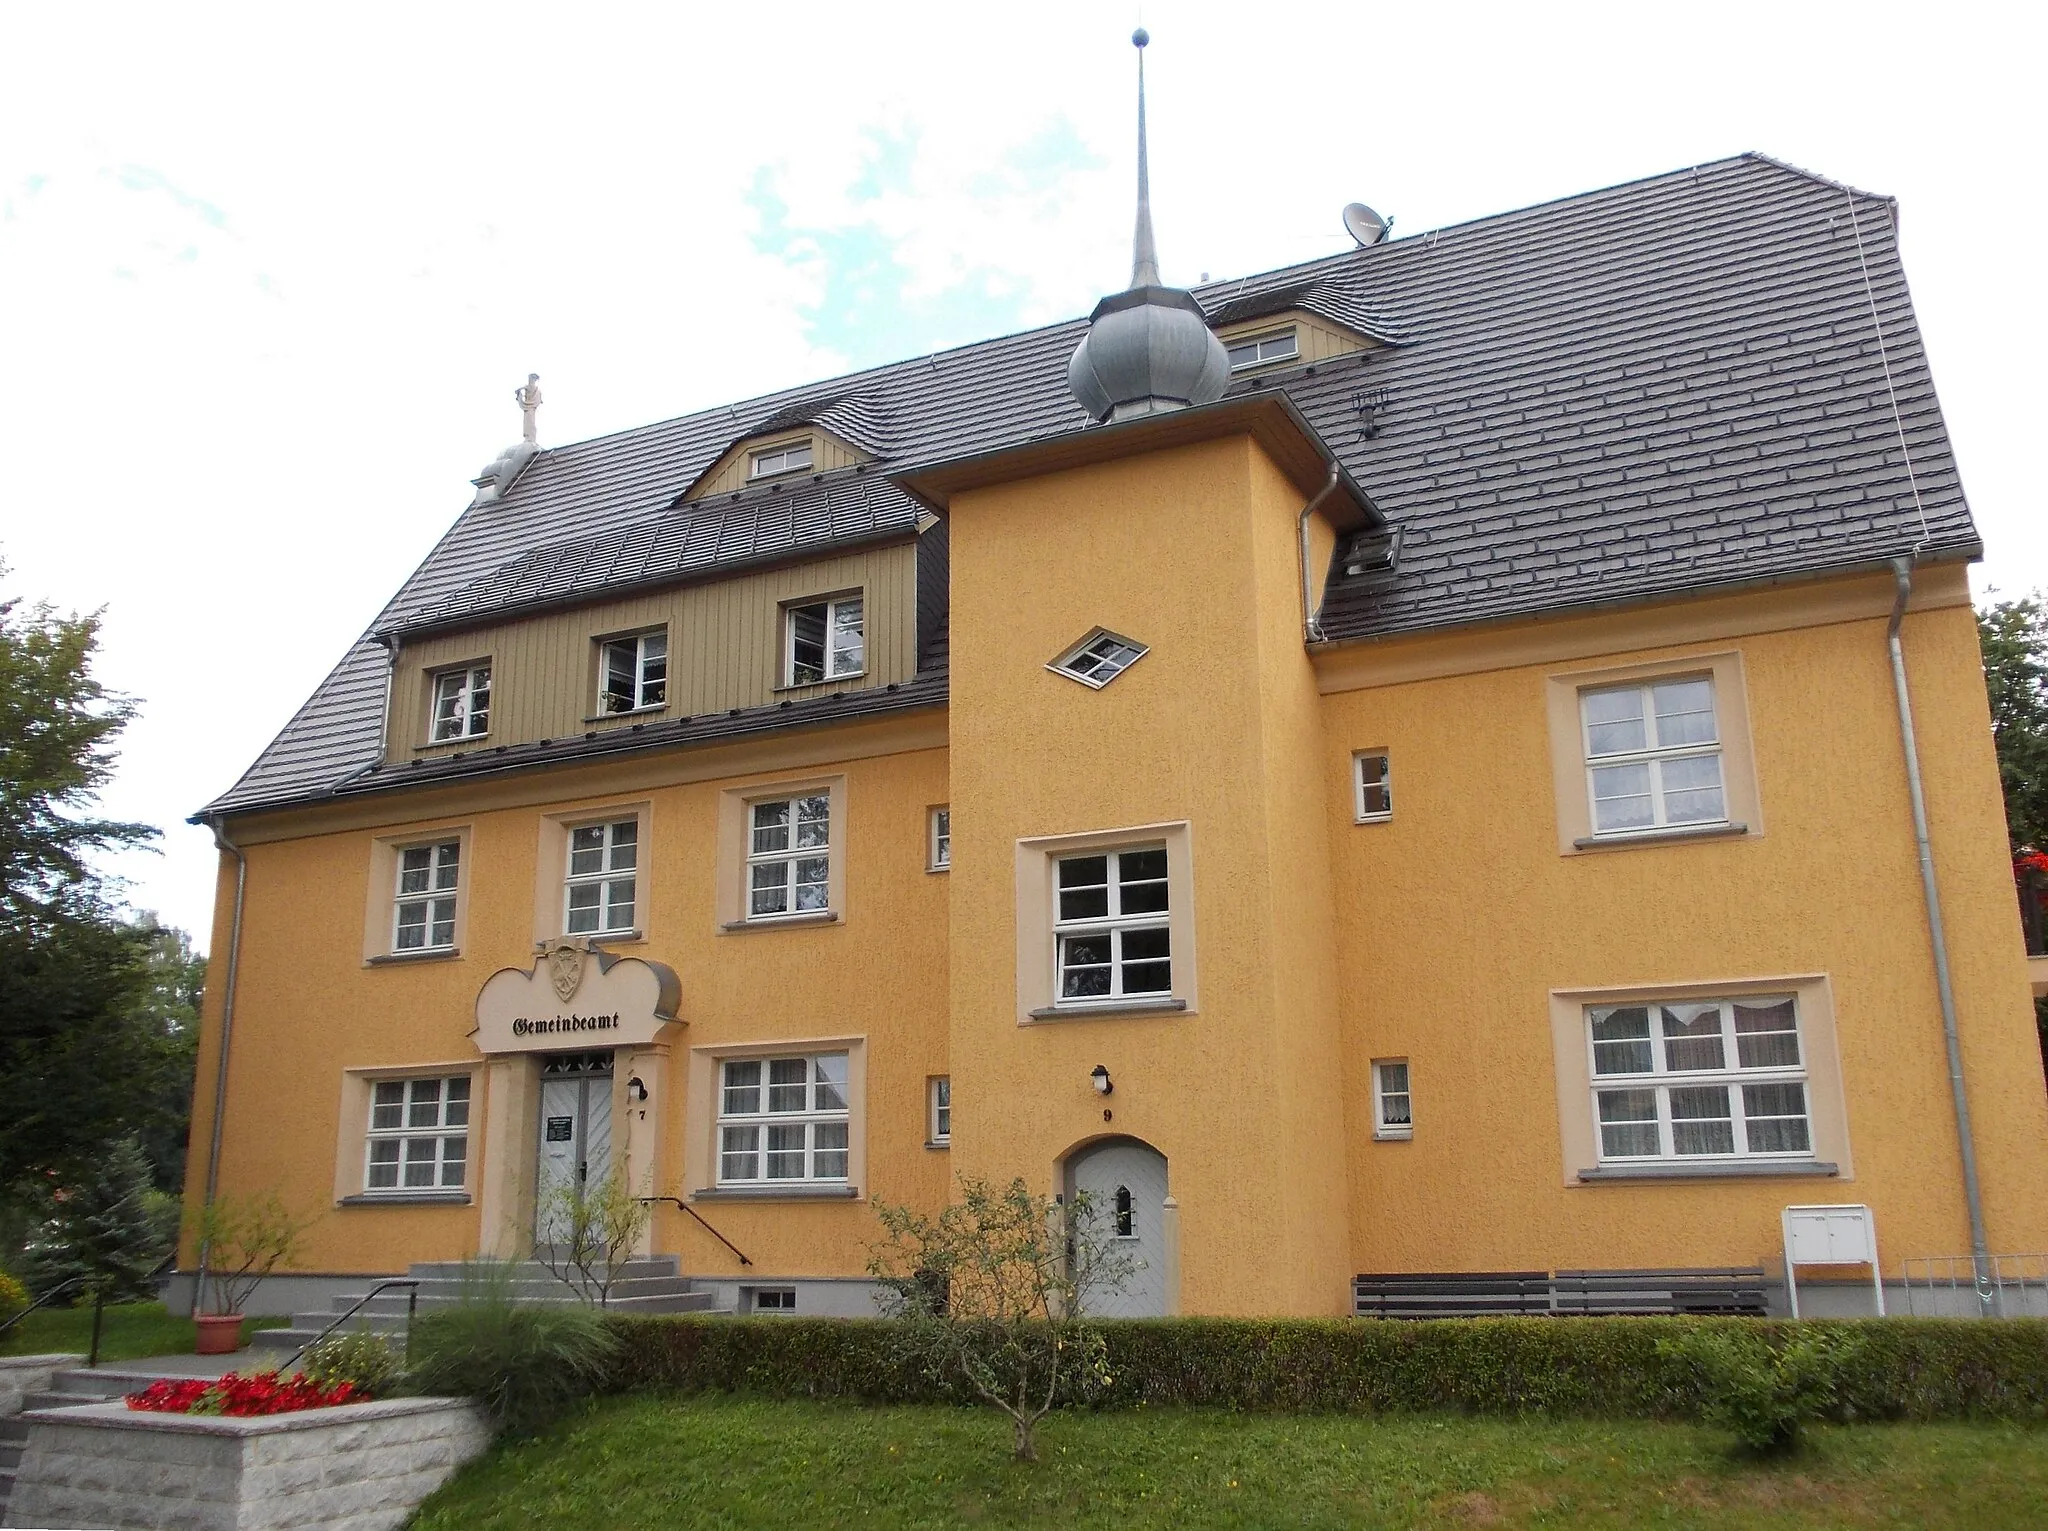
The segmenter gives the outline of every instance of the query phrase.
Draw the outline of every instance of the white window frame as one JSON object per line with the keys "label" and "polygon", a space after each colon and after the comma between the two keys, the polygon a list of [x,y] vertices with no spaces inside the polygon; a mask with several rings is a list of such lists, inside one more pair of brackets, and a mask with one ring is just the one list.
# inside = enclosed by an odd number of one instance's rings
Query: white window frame
{"label": "white window frame", "polygon": [[750,1312],[778,1314],[795,1313],[798,1307],[796,1289],[791,1287],[753,1288]]}
{"label": "white window frame", "polygon": [[[461,869],[462,845],[459,836],[393,848],[395,867],[391,949],[393,953],[444,952],[455,949]],[[409,945],[405,940],[408,912],[420,911],[419,929],[424,939]],[[446,925],[447,939],[434,940],[436,929]],[[418,866],[407,865],[411,858],[424,858]]]}
{"label": "white window frame", "polygon": [[[363,1164],[363,1195],[400,1197],[428,1192],[466,1191],[471,1114],[474,1103],[472,1078],[468,1073],[373,1080],[369,1082],[369,1108]],[[430,1177],[425,1182],[407,1184],[408,1170],[424,1165]],[[379,1168],[391,1171],[393,1184],[380,1186],[375,1183]],[[379,1146],[390,1148],[392,1154],[379,1162]],[[379,1111],[396,1113],[380,1126]],[[427,1087],[433,1087],[432,1100],[423,1100]],[[460,1151],[451,1155],[450,1145],[456,1145]],[[415,1144],[426,1149],[416,1154]]]}
{"label": "white window frame", "polygon": [[[650,631],[602,640],[599,644],[596,709],[601,717],[664,709],[667,704],[669,677],[668,633],[665,627]],[[611,684],[614,657],[624,658],[630,673],[630,692],[625,706],[616,706]]]}
{"label": "white window frame", "polygon": [[930,809],[928,832],[928,857],[927,870],[936,872],[950,870],[950,805],[940,805]]}
{"label": "white window frame", "polygon": [[[721,1058],[715,1078],[717,1123],[713,1147],[715,1182],[719,1187],[838,1186],[848,1185],[851,1162],[851,1056],[845,1049],[809,1053],[751,1055]],[[773,1153],[801,1153],[804,1173],[798,1175],[771,1175],[769,1159]],[[770,1128],[802,1127],[802,1149],[771,1149]],[[773,1082],[777,1064],[803,1063],[805,1077],[802,1085]],[[803,1089],[803,1108],[773,1110],[776,1089]],[[734,1109],[734,1091],[753,1090],[753,1108]],[[818,1173],[821,1156],[837,1155],[837,1173]],[[734,1160],[750,1160],[753,1173],[728,1174]],[[732,1070],[756,1069],[752,1084],[732,1079]],[[819,1105],[827,1089],[836,1089],[839,1105]],[[838,1128],[836,1146],[830,1142],[833,1127]],[[829,1077],[835,1063],[838,1079]],[[736,1136],[751,1131],[751,1139]]]}
{"label": "white window frame", "polygon": [[1149,653],[1149,646],[1106,628],[1097,627],[1048,663],[1045,668],[1093,689],[1102,689]]}
{"label": "white window frame", "polygon": [[[1412,1070],[1409,1059],[1404,1057],[1372,1060],[1372,1075],[1374,1136],[1378,1140],[1405,1140],[1413,1137]],[[1397,1099],[1401,1102],[1406,1121],[1389,1120],[1390,1102]],[[1391,1089],[1388,1071],[1395,1068],[1400,1070],[1400,1090]]]}
{"label": "white window frame", "polygon": [[[1585,1004],[1582,1025],[1591,1091],[1593,1144],[1601,1166],[1797,1163],[1817,1160],[1810,1040],[1801,1019],[1798,994],[1774,992],[1711,997]],[[1803,1150],[1752,1149],[1748,1141],[1745,1086],[1766,1086],[1791,1083],[1800,1087],[1807,1144]],[[1691,1089],[1725,1089],[1729,1115],[1724,1118],[1685,1118],[1676,1120],[1729,1122],[1732,1146],[1728,1152],[1678,1152],[1671,1093]],[[1778,1004],[1790,1005],[1798,1063],[1742,1065],[1734,1007],[1763,1008]],[[1658,1150],[1655,1154],[1610,1153],[1600,1108],[1603,1095],[1654,1091]],[[1699,1009],[1718,1006],[1722,1067],[1671,1067],[1662,1011]],[[1650,1070],[1601,1073],[1600,1046],[1632,1046],[1637,1039],[1595,1041],[1596,1019],[1639,1008],[1649,1016]],[[1783,1031],[1747,1033],[1751,1036],[1786,1036]]]}
{"label": "white window frame", "polygon": [[749,481],[768,478],[813,469],[815,456],[814,445],[810,437],[799,440],[761,448],[750,453]]}
{"label": "white window frame", "polygon": [[[633,815],[567,825],[562,930],[567,935],[624,935],[638,930],[640,869],[643,863],[639,816]],[[596,924],[580,930],[573,923],[579,911],[573,903],[578,888],[597,887]],[[623,905],[628,917],[623,925],[613,922],[613,911],[621,906],[614,896],[615,884],[627,884],[627,896]],[[599,853],[596,867],[578,868],[578,855],[586,855],[593,849]],[[578,846],[578,838],[594,830],[599,832],[598,844]],[[631,841],[621,846],[619,831],[631,830]]]}
{"label": "white window frame", "polygon": [[[1353,757],[1353,777],[1355,822],[1362,824],[1389,821],[1393,815],[1393,798],[1391,782],[1391,753],[1383,749],[1357,751]],[[1369,807],[1369,789],[1376,786],[1380,791],[1380,807]],[[1368,766],[1374,763],[1378,765],[1377,780],[1368,776]]]}
{"label": "white window frame", "polygon": [[[1594,839],[1707,829],[1728,824],[1729,787],[1723,747],[1719,702],[1712,672],[1687,673],[1656,676],[1619,685],[1595,685],[1578,690],[1581,755],[1584,762],[1589,826]],[[1672,820],[1664,780],[1665,767],[1673,762],[1712,759],[1721,805],[1718,816]],[[1659,742],[1656,702],[1658,692],[1688,684],[1707,687],[1712,738],[1668,745]],[[1646,771],[1649,788],[1651,823],[1603,826],[1600,820],[1599,773],[1637,767]],[[1602,726],[1591,719],[1589,704],[1595,696],[1636,695],[1644,731],[1642,748],[1595,751],[1593,730]],[[1696,791],[1700,788],[1677,788],[1672,791]]]}
{"label": "white window frame", "polygon": [[[743,920],[750,922],[766,922],[807,916],[814,917],[832,913],[831,869],[833,816],[831,791],[823,789],[751,799],[745,803],[745,868],[742,895]],[[756,893],[770,891],[772,886],[783,893],[783,908],[757,912]],[[785,809],[782,825],[760,823],[761,811],[778,807]],[[762,846],[761,835],[779,828],[784,831],[783,844]],[[805,888],[816,888],[822,901],[804,907],[802,902]],[[803,839],[807,826],[814,826],[824,837],[805,844]],[[771,885],[761,877],[763,871],[780,868],[780,880]]]}
{"label": "white window frame", "polygon": [[[1286,361],[1300,360],[1298,326],[1288,326],[1224,340],[1224,344],[1232,373],[1240,373]],[[1250,356],[1240,359],[1239,352],[1250,351]]]}
{"label": "white window frame", "polygon": [[430,674],[429,691],[430,703],[429,742],[439,743],[484,737],[488,734],[492,681],[492,664],[485,662],[437,670]]}
{"label": "white window frame", "polygon": [[950,1121],[951,1107],[949,1074],[929,1077],[927,1092],[927,1142],[932,1146],[948,1146],[950,1142]]}
{"label": "white window frame", "polygon": [[[865,610],[864,591],[848,595],[789,603],[783,608],[784,638],[783,685],[787,687],[806,686],[859,677],[866,672]],[[797,624],[801,615],[824,609],[819,673],[807,678],[799,677],[797,654]],[[842,641],[849,632],[855,641],[849,646]]]}
{"label": "white window frame", "polygon": [[[1171,927],[1171,870],[1169,850],[1164,842],[1145,842],[1093,850],[1080,850],[1055,856],[1051,866],[1054,1006],[1060,1010],[1082,1010],[1174,998]],[[1107,936],[1109,991],[1098,995],[1067,995],[1068,942]],[[1090,860],[1104,861],[1104,914],[1067,917],[1065,894],[1093,891],[1095,884],[1065,884],[1066,867]],[[1159,876],[1131,879],[1131,887],[1158,887],[1163,901],[1158,908],[1126,912],[1123,907],[1126,883],[1122,870],[1125,856],[1159,856]],[[1125,985],[1127,966],[1166,962],[1168,983],[1163,988],[1130,990]],[[1163,956],[1126,956],[1126,945],[1129,935],[1155,933],[1166,939]],[[1077,972],[1103,965],[1094,963],[1075,966]]]}

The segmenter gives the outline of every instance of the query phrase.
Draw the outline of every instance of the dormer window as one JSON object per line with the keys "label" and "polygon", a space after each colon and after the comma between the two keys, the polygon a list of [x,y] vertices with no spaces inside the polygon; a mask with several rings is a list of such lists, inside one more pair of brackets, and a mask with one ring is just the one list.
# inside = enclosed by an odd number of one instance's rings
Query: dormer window
{"label": "dormer window", "polygon": [[431,734],[434,743],[483,736],[489,729],[491,667],[486,664],[439,672],[433,679],[434,706]]}
{"label": "dormer window", "polygon": [[790,606],[786,610],[785,686],[798,686],[858,676],[864,671],[864,600],[857,595]]}
{"label": "dormer window", "polygon": [[601,647],[599,708],[602,713],[612,714],[654,709],[665,706],[668,660],[665,630],[606,641]]}
{"label": "dormer window", "polygon": [[749,478],[755,480],[811,469],[813,465],[813,452],[811,440],[806,439],[786,443],[752,452],[750,459]]}
{"label": "dormer window", "polygon": [[1232,373],[1237,373],[1279,362],[1298,359],[1299,353],[1296,329],[1290,328],[1228,341],[1226,347]]}

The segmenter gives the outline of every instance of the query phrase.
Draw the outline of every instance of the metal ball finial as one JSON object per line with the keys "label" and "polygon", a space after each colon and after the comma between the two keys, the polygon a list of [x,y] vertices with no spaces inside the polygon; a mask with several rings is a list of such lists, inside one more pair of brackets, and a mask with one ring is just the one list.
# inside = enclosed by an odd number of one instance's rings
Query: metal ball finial
{"label": "metal ball finial", "polygon": [[1132,34],[1132,43],[1136,48],[1143,49],[1149,42],[1149,33],[1143,27],[1139,27]]}

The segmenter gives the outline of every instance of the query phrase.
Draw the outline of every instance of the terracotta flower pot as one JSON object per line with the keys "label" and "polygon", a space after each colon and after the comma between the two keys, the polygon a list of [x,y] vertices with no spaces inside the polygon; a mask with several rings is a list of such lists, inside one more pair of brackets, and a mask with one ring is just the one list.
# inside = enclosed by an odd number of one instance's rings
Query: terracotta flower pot
{"label": "terracotta flower pot", "polygon": [[230,1354],[239,1349],[243,1319],[240,1314],[195,1315],[197,1330],[195,1354],[204,1355]]}

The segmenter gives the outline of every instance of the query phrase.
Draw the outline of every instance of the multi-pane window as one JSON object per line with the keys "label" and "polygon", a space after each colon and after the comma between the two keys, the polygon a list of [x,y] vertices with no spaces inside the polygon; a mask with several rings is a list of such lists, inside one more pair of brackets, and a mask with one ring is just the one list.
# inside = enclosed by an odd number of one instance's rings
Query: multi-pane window
{"label": "multi-pane window", "polygon": [[858,675],[864,670],[864,605],[862,597],[857,596],[787,607],[786,685],[801,685]]}
{"label": "multi-pane window", "polygon": [[1099,631],[1053,662],[1051,668],[1096,689],[1108,684],[1148,651],[1147,646],[1112,632]]}
{"label": "multi-pane window", "polygon": [[1355,756],[1355,818],[1362,822],[1390,818],[1392,810],[1390,756],[1384,752],[1361,752]]}
{"label": "multi-pane window", "polygon": [[1243,338],[1226,343],[1227,354],[1233,373],[1299,356],[1296,332],[1291,329]]}
{"label": "multi-pane window", "polygon": [[1171,976],[1167,855],[1163,845],[1064,857],[1056,861],[1055,917],[1057,993],[1060,1004],[1171,994]]}
{"label": "multi-pane window", "polygon": [[748,918],[765,918],[829,910],[829,850],[831,807],[829,793],[753,802],[749,807]]}
{"label": "multi-pane window", "polygon": [[491,689],[491,667],[487,664],[440,672],[433,679],[433,714],[431,736],[434,742],[480,736],[488,733]]}
{"label": "multi-pane window", "polygon": [[460,860],[460,841],[449,841],[405,848],[399,851],[395,900],[393,949],[400,952],[450,949],[454,946],[456,908]]}
{"label": "multi-pane window", "polygon": [[1373,1064],[1374,1116],[1375,1136],[1381,1138],[1403,1138],[1412,1136],[1413,1127],[1409,1064],[1407,1059],[1376,1060]]}
{"label": "multi-pane window", "polygon": [[812,444],[808,439],[758,451],[751,455],[750,478],[762,478],[809,469],[813,466]]}
{"label": "multi-pane window", "polygon": [[1592,825],[1595,835],[1719,823],[1727,818],[1713,684],[1710,676],[1691,676],[1636,685],[1587,690],[1580,697]]}
{"label": "multi-pane window", "polygon": [[929,1109],[928,1132],[929,1141],[935,1144],[950,1143],[950,1076],[935,1076],[929,1082]]}
{"label": "multi-pane window", "polygon": [[601,646],[599,709],[605,713],[621,713],[665,706],[668,665],[667,633],[655,632],[607,641]]}
{"label": "multi-pane window", "polygon": [[638,834],[636,818],[614,822],[579,826],[570,831],[565,900],[565,930],[571,934],[629,931],[635,928]]}
{"label": "multi-pane window", "polygon": [[848,1053],[838,1052],[817,1055],[724,1060],[722,1064],[719,1121],[719,1183],[845,1182],[848,1171]]}
{"label": "multi-pane window", "polygon": [[365,1189],[370,1192],[460,1189],[465,1183],[471,1080],[466,1076],[380,1081],[373,1085],[366,1153]]}
{"label": "multi-pane window", "polygon": [[1802,1049],[1793,997],[1763,997],[1587,1007],[1595,1113],[1602,1161],[1805,1158],[1813,1151]]}
{"label": "multi-pane window", "polygon": [[950,812],[948,807],[938,807],[931,810],[930,821],[930,842],[928,867],[933,870],[943,870],[950,867]]}
{"label": "multi-pane window", "polygon": [[752,1307],[756,1312],[793,1312],[797,1310],[796,1292],[794,1288],[765,1288],[755,1291]]}

